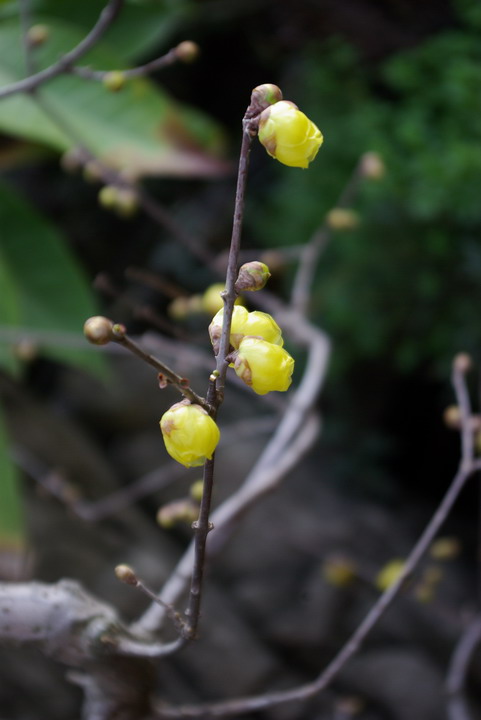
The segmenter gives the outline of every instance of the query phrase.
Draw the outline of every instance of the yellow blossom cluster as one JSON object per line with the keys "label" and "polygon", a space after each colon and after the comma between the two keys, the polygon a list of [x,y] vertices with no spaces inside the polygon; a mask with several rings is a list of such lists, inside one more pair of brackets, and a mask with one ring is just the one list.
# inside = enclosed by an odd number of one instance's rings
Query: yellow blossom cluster
{"label": "yellow blossom cluster", "polygon": [[[294,360],[283,347],[282,332],[275,320],[268,314],[260,311],[249,312],[245,307],[235,306],[233,312],[230,335],[230,344],[234,351],[232,364],[237,375],[258,394],[265,394],[272,391],[286,391],[291,384],[294,365]],[[217,349],[222,331],[223,321],[223,309],[215,315],[209,328],[209,332],[214,348]]]}

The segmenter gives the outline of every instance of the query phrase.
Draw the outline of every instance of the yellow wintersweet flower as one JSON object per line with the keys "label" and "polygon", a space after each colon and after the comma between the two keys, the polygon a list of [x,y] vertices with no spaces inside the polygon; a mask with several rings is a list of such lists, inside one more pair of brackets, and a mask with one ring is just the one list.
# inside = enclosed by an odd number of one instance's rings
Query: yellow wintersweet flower
{"label": "yellow wintersweet flower", "polygon": [[[231,326],[230,343],[236,350],[240,343],[245,336],[257,336],[270,343],[282,347],[283,345],[282,331],[275,321],[269,314],[259,311],[255,311],[249,312],[245,307],[239,306],[234,306]],[[209,327],[209,334],[215,350],[221,335],[223,323],[223,308],[214,317]]]}
{"label": "yellow wintersweet flower", "polygon": [[265,109],[260,115],[258,135],[260,141],[266,149],[269,155],[287,166],[305,168],[314,160],[323,141],[323,135],[316,125],[290,101],[280,101]]}
{"label": "yellow wintersweet flower", "polygon": [[280,347],[257,337],[244,337],[240,343],[238,353],[234,364],[234,368],[237,375],[258,394],[262,395],[272,391],[286,391],[289,387],[292,380],[291,376],[294,368],[294,361],[287,351]]}
{"label": "yellow wintersweet flower", "polygon": [[192,404],[187,399],[172,406],[162,417],[160,421],[160,426],[167,451],[172,458],[187,467],[194,467],[203,465],[206,459],[211,459],[220,438],[220,432],[216,423],[200,405]]}

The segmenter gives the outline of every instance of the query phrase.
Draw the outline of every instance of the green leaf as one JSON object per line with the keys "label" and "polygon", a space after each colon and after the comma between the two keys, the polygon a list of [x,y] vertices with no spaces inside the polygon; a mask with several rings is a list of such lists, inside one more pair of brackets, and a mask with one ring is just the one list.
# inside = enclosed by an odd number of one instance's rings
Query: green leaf
{"label": "green leaf", "polygon": [[[84,321],[87,317],[97,314],[90,288],[80,268],[57,231],[22,199],[0,184],[0,279],[2,291],[0,295],[0,323],[5,328],[18,329],[17,343],[32,330],[34,335],[40,331],[46,333],[53,332],[61,338],[63,333],[75,333],[80,339]],[[103,375],[105,368],[102,356],[90,350],[86,343],[85,350],[62,346],[61,342],[53,344],[46,343],[40,350],[51,357],[71,363],[93,373]],[[0,363],[11,371],[14,360],[13,349],[0,334]]]}
{"label": "green leaf", "polygon": [[[103,161],[118,170],[127,170],[131,178],[147,175],[196,176],[215,175],[226,171],[225,161],[220,160],[222,141],[220,132],[213,122],[197,111],[176,104],[150,81],[144,78],[131,79],[119,93],[108,92],[102,83],[65,74],[45,84],[42,88],[42,97],[55,116],[55,122],[43,112],[33,98],[22,95],[9,96],[0,101],[0,130],[15,136],[42,143],[61,151],[82,143]],[[7,85],[25,76],[25,65],[20,39],[20,29],[16,19],[7,19],[0,23],[0,85]],[[82,30],[66,21],[53,19],[48,22],[50,33],[49,40],[35,51],[39,69],[47,67],[79,42],[85,34]],[[100,44],[81,62],[97,69],[125,69],[122,59],[105,44]]]}
{"label": "green leaf", "polygon": [[0,407],[0,534],[0,554],[4,551],[18,551],[23,549],[26,543],[22,502],[20,492],[19,476],[16,467],[10,459],[7,434],[3,414]]}

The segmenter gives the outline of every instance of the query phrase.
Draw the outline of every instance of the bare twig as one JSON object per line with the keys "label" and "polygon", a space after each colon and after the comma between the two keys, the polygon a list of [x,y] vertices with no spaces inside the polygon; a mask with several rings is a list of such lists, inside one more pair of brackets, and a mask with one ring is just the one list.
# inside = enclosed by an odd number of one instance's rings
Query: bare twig
{"label": "bare twig", "polygon": [[238,270],[238,260],[245,201],[245,195],[250,151],[252,143],[252,136],[249,123],[244,118],[243,125],[243,131],[236,192],[234,214],[232,235],[227,266],[225,291],[223,295],[224,304],[223,323],[217,359],[217,370],[218,374],[217,387],[220,403],[222,400],[228,364],[226,358],[229,352],[230,344],[230,332],[233,309],[237,294],[235,287]]}
{"label": "bare twig", "polygon": [[159,374],[167,381],[172,384],[188,399],[192,402],[200,405],[210,413],[212,407],[210,403],[196,393],[190,386],[187,379],[180,376],[155,357],[146,351],[131,338],[127,335],[123,326],[117,324],[113,326],[112,333],[112,340],[123,346],[142,360],[156,369]]}
{"label": "bare twig", "polygon": [[476,616],[469,624],[459,640],[451,659],[446,682],[446,688],[448,695],[448,714],[449,720],[472,720],[472,716],[469,710],[465,696],[465,685],[470,663],[474,653],[481,642],[481,616]]}
{"label": "bare twig", "polygon": [[[324,249],[331,238],[332,232],[325,220],[315,232],[311,238],[301,249],[298,268],[292,285],[290,306],[299,312],[305,314],[307,310],[319,258]],[[339,197],[335,207],[345,207],[351,204],[358,190],[361,177],[361,159],[354,170]]]}
{"label": "bare twig", "polygon": [[34,91],[45,83],[66,72],[98,42],[115,20],[122,8],[125,0],[110,0],[102,11],[97,22],[87,35],[70,51],[65,54],[54,64],[45,69],[27,77],[24,79],[6,86],[0,89],[0,99],[19,93],[28,93]]}
{"label": "bare twig", "polygon": [[[165,54],[143,65],[120,71],[122,76],[125,80],[136,77],[142,77],[169,66],[180,60],[177,47],[174,47]],[[89,80],[103,81],[108,76],[111,71],[105,70],[92,70],[91,68],[82,66],[74,66],[69,69],[69,72]]]}

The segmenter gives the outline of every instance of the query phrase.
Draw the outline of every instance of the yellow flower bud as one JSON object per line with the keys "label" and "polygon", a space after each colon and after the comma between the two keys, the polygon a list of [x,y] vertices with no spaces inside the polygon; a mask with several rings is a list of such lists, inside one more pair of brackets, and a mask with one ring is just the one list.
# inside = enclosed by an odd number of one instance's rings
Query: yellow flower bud
{"label": "yellow flower bud", "polygon": [[405,565],[405,561],[401,559],[393,559],[386,564],[380,571],[377,576],[375,582],[377,588],[382,591],[386,590],[397,581],[398,578],[404,569]]}
{"label": "yellow flower bud", "polygon": [[206,459],[211,459],[220,438],[220,432],[216,423],[200,405],[191,404],[187,399],[172,406],[161,418],[160,426],[167,451],[172,458],[187,467],[194,467],[203,465]]}
{"label": "yellow flower bud", "polygon": [[355,211],[348,208],[334,207],[326,214],[326,223],[330,229],[342,231],[356,229],[360,223],[360,215]]}
{"label": "yellow flower bud", "polygon": [[105,88],[112,92],[117,92],[123,88],[125,84],[125,75],[121,71],[116,70],[110,71],[105,74],[102,80],[102,82]]}
{"label": "yellow flower bud", "polygon": [[305,168],[314,160],[323,141],[323,135],[314,123],[292,103],[288,101],[279,101],[264,110],[260,115],[258,136],[260,141],[266,149],[269,155],[287,166]]}
{"label": "yellow flower bud", "polygon": [[[222,309],[224,304],[222,299],[221,294],[225,289],[225,285],[222,283],[215,283],[207,288],[202,297],[201,306],[203,311],[211,315]],[[243,302],[242,297],[237,297],[234,304],[242,304]]]}
{"label": "yellow flower bud", "polygon": [[281,347],[256,337],[244,337],[240,343],[238,353],[234,364],[234,368],[237,375],[258,394],[262,395],[272,391],[286,391],[289,387],[292,380],[291,376],[294,368],[294,361],[287,351]]}
{"label": "yellow flower bud", "polygon": [[[261,338],[269,343],[283,347],[282,331],[274,320],[269,314],[259,311],[248,312],[247,308],[240,306],[234,306],[231,326],[230,343],[237,350],[241,341],[246,336],[256,336]],[[216,349],[221,334],[223,323],[223,308],[214,317],[209,327],[209,332],[214,349]]]}

